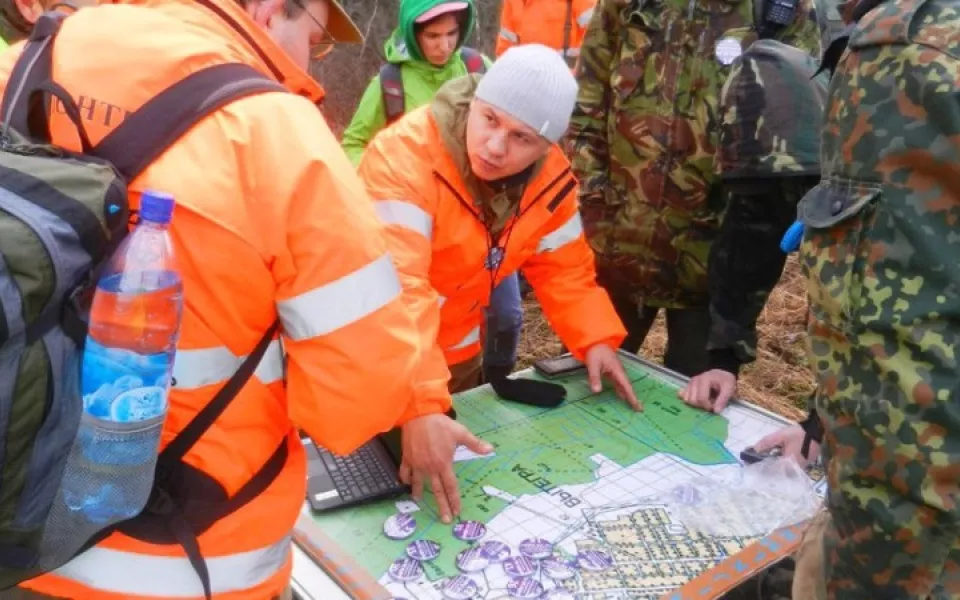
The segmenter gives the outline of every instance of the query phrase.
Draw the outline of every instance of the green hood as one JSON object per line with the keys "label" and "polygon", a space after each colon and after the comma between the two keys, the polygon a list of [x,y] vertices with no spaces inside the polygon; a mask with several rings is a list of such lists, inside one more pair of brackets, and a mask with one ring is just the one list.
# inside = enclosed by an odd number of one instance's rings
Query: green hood
{"label": "green hood", "polygon": [[[416,41],[415,28],[415,22],[417,18],[433,8],[450,0],[401,0],[399,15],[399,26],[388,39],[384,47],[385,56],[389,62],[397,64],[411,61],[426,62]],[[475,25],[476,11],[474,0],[463,0],[468,4],[465,22],[461,23],[461,30],[457,48],[462,47],[468,37],[472,32]],[[459,59],[459,54],[455,51],[451,56],[451,60]]]}

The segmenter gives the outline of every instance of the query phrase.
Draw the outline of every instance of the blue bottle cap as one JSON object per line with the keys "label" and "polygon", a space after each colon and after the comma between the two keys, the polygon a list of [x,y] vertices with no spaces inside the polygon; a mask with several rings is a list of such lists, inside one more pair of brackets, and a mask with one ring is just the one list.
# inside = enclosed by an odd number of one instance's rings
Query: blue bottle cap
{"label": "blue bottle cap", "polygon": [[139,215],[141,220],[149,221],[161,224],[168,224],[171,219],[173,210],[175,203],[173,196],[169,194],[157,191],[147,190],[142,194],[141,198]]}

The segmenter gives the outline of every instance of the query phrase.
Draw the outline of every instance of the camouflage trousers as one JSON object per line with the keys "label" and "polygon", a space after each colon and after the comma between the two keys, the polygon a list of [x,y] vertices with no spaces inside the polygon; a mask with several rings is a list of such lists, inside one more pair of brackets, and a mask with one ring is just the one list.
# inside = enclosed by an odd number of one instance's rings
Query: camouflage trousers
{"label": "camouflage trousers", "polygon": [[[873,600],[873,593],[848,589],[828,590],[825,565],[825,538],[829,536],[834,523],[829,511],[824,509],[811,521],[795,557],[796,564],[792,587],[792,600],[859,600],[869,598]],[[928,600],[957,600],[960,595],[947,591],[942,584],[938,584],[929,595],[923,596]],[[896,596],[883,595],[875,600],[897,600],[901,598],[916,598],[918,595],[898,595]],[[892,556],[887,558],[892,565],[898,559]],[[917,565],[920,569],[926,565]]]}

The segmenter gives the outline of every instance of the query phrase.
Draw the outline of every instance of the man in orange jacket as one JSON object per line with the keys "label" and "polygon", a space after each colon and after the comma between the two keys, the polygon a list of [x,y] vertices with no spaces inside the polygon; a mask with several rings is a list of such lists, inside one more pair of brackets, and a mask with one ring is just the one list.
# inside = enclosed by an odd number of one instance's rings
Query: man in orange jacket
{"label": "man in orange jacket", "polygon": [[[448,406],[451,393],[480,383],[481,319],[494,287],[522,267],[554,329],[575,357],[585,361],[592,389],[601,391],[600,375],[610,375],[620,396],[639,410],[632,387],[615,352],[626,333],[606,293],[595,282],[594,257],[583,236],[577,202],[577,184],[556,141],[565,133],[577,92],[577,84],[559,54],[543,45],[526,45],[508,50],[483,77],[469,75],[444,84],[433,102],[410,113],[372,140],[358,170],[388,231],[391,252],[398,263],[407,303],[417,320],[426,354],[418,379],[421,406]],[[416,424],[404,426],[402,476],[411,481],[417,496],[428,476],[443,514],[455,513],[459,500],[451,463],[454,446],[444,440],[431,444],[406,435]]]}
{"label": "man in orange jacket", "polygon": [[[141,191],[150,187],[171,193],[178,201],[170,231],[183,281],[185,308],[162,443],[164,447],[206,406],[279,317],[283,335],[270,344],[254,375],[184,458],[173,500],[183,511],[215,600],[265,600],[289,595],[291,530],[303,506],[306,490],[306,461],[298,427],[329,450],[344,454],[399,423],[425,437],[435,434],[456,443],[471,441],[465,431],[441,414],[449,408],[449,397],[420,401],[412,377],[421,359],[419,335],[402,298],[400,282],[379,221],[358,177],[316,107],[323,93],[306,71],[310,58],[323,54],[335,42],[358,42],[360,35],[335,0],[250,0],[243,5],[227,0],[121,0],[83,9],[65,19],[53,49],[54,78],[76,101],[85,131],[95,146],[130,113],[182,78],[212,65],[241,62],[282,83],[292,93],[270,92],[238,99],[199,122],[129,184],[131,209],[137,210]],[[53,572],[1,593],[2,598],[193,599],[205,597],[200,577],[183,547],[169,539],[169,530],[145,529],[113,534]],[[50,112],[50,128],[54,143],[79,151],[75,127],[61,109]],[[22,44],[0,56],[0,86],[5,87]]]}
{"label": "man in orange jacket", "polygon": [[500,18],[500,28],[496,42],[495,53],[498,58],[509,48],[523,44],[542,44],[554,49],[564,58],[569,66],[573,68],[579,56],[581,44],[595,8],[596,0],[503,0]]}

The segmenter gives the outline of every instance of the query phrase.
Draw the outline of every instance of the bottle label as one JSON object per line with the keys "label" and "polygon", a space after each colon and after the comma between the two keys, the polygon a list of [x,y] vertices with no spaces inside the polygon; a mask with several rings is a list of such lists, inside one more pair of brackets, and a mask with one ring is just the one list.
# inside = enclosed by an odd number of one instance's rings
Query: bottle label
{"label": "bottle label", "polygon": [[133,422],[146,420],[165,414],[170,379],[171,359],[169,353],[141,354],[128,350],[104,347],[88,336],[84,353],[82,380],[84,411],[96,418],[120,422]]}

